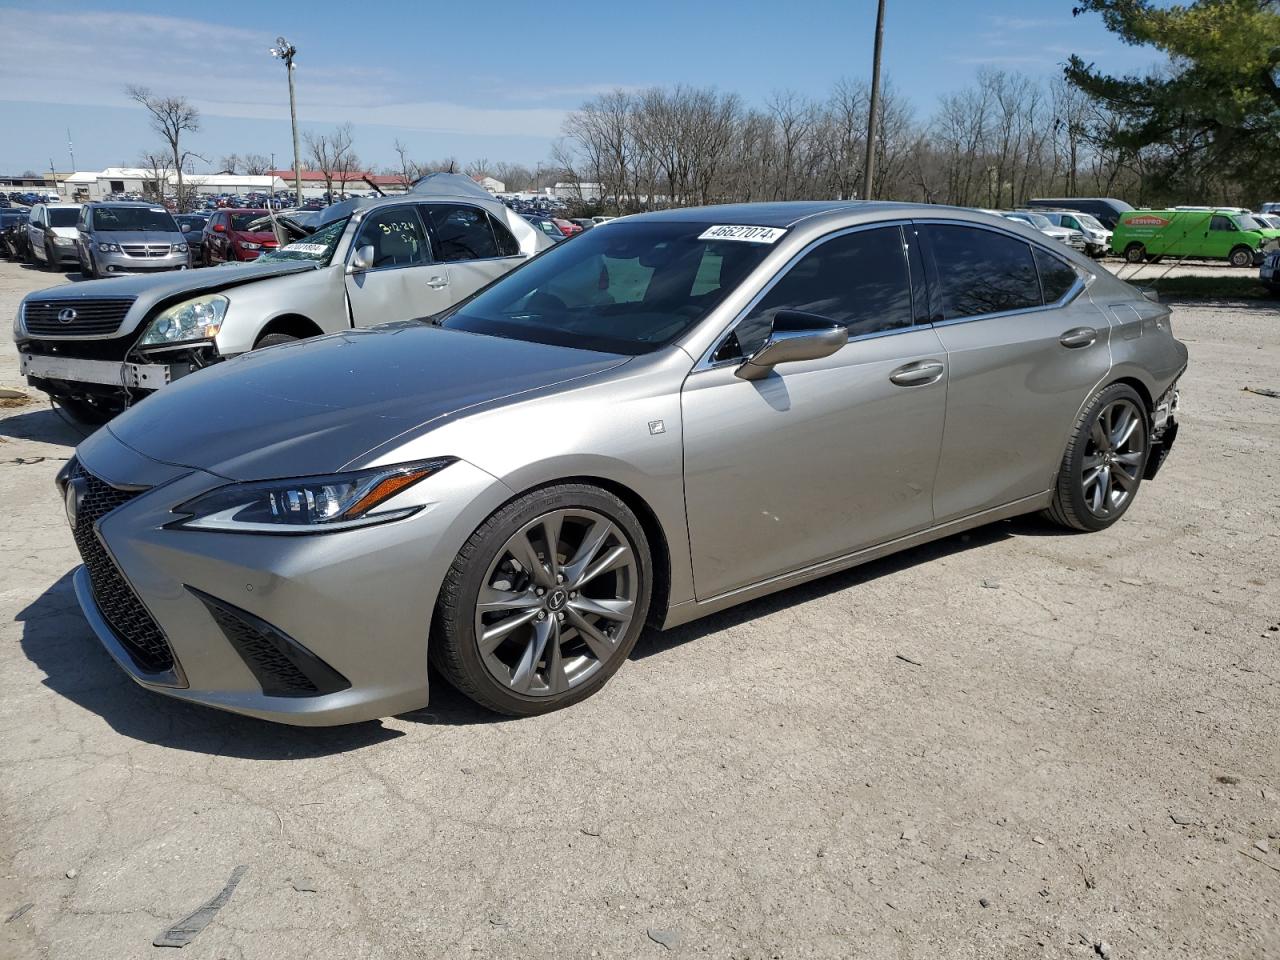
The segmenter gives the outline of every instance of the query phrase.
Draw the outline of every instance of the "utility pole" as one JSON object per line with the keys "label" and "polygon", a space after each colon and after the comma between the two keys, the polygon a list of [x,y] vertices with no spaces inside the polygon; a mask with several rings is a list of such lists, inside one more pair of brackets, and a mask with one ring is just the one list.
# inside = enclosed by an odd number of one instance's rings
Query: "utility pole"
{"label": "utility pole", "polygon": [[69,155],[70,155],[71,167],[72,173],[76,172],[76,167],[74,153],[70,129],[68,127],[67,131]]}
{"label": "utility pole", "polygon": [[276,38],[276,46],[270,49],[271,55],[284,61],[287,69],[291,118],[295,182],[295,202],[299,207],[302,203],[302,195],[299,142],[294,81],[294,57],[296,53],[296,47],[288,42],[282,35]]}
{"label": "utility pole", "polygon": [[875,154],[875,140],[877,135],[880,89],[881,61],[886,0],[878,0],[878,9],[874,44],[872,77],[870,91],[862,199],[867,200],[871,199],[874,172]]}

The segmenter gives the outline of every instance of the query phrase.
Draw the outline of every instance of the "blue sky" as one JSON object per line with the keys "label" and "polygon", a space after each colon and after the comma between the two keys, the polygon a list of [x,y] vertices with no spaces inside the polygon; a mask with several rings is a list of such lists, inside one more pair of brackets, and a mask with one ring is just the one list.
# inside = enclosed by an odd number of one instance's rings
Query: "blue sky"
{"label": "blue sky", "polygon": [[[159,145],[142,111],[128,103],[122,87],[131,81],[190,97],[204,114],[204,128],[189,145],[213,162],[228,152],[275,154],[279,166],[288,166],[291,153],[285,69],[266,52],[281,31],[299,48],[296,79],[302,128],[324,130],[349,119],[361,158],[376,167],[394,162],[393,142],[398,136],[420,161],[446,156],[535,163],[546,158],[566,113],[597,92],[680,82],[738,92],[748,103],[762,103],[776,89],[822,97],[840,76],[865,77],[870,69],[875,0],[735,0],[545,3],[308,2],[304,3],[61,2],[0,4],[0,173],[69,168],[67,129],[71,130],[79,170],[134,163],[144,150]],[[942,94],[966,86],[982,65],[1051,78],[1072,51],[1116,72],[1143,72],[1153,61],[1149,51],[1125,47],[1107,33],[1096,16],[1071,17],[1072,0],[888,0],[884,69],[924,117]]]}

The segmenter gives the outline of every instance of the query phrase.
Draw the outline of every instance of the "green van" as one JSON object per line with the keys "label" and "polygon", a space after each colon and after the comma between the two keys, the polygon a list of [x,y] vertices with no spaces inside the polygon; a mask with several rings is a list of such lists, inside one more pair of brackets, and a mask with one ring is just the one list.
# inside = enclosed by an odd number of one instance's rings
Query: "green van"
{"label": "green van", "polygon": [[1131,263],[1168,256],[1226,260],[1236,267],[1247,267],[1261,262],[1264,248],[1275,245],[1280,231],[1267,228],[1248,214],[1225,210],[1136,210],[1122,214],[1112,235],[1111,249]]}

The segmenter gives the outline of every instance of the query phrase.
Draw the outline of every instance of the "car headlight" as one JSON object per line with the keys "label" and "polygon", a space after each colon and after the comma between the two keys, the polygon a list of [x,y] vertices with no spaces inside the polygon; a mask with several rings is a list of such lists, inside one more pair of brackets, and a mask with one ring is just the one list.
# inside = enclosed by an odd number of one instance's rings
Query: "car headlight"
{"label": "car headlight", "polygon": [[118,253],[122,251],[118,244],[109,242],[99,242],[98,247],[99,251],[105,253]]}
{"label": "car headlight", "polygon": [[229,302],[228,297],[213,294],[195,298],[169,307],[154,318],[140,342],[141,346],[179,343],[196,340],[211,339],[217,335],[223,322]]}
{"label": "car headlight", "polygon": [[403,518],[423,509],[420,504],[378,509],[405,489],[457,461],[450,457],[375,468],[327,476],[232,484],[212,491],[173,508],[172,512],[183,516],[167,526],[174,528],[239,533],[300,534],[322,533],[362,527]]}
{"label": "car headlight", "polygon": [[54,241],[55,245],[64,246],[75,244],[75,239],[54,235]]}
{"label": "car headlight", "polygon": [[23,333],[24,327],[24,321],[25,299],[19,305],[13,321],[13,331],[15,340]]}
{"label": "car headlight", "polygon": [[263,244],[245,241],[241,241],[239,244],[242,249],[249,250],[260,250]]}
{"label": "car headlight", "polygon": [[179,244],[174,244],[172,249],[174,253],[188,253],[188,244],[184,243],[177,243]]}

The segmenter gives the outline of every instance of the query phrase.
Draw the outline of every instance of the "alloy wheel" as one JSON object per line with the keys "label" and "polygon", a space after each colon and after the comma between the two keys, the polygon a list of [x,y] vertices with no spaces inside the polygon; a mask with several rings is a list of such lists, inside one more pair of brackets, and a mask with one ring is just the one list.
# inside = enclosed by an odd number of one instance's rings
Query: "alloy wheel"
{"label": "alloy wheel", "polygon": [[1098,518],[1107,518],[1125,509],[1139,483],[1146,453],[1146,429],[1143,414],[1131,400],[1121,398],[1103,408],[1093,423],[1083,458],[1081,482],[1084,502],[1091,513]]}
{"label": "alloy wheel", "polygon": [[475,638],[482,661],[491,675],[514,693],[537,698],[562,694],[591,678],[615,656],[635,614],[640,589],[639,570],[633,546],[620,527],[604,515],[586,508],[570,508],[549,512],[529,522],[507,540],[488,568],[477,597],[474,620]]}

